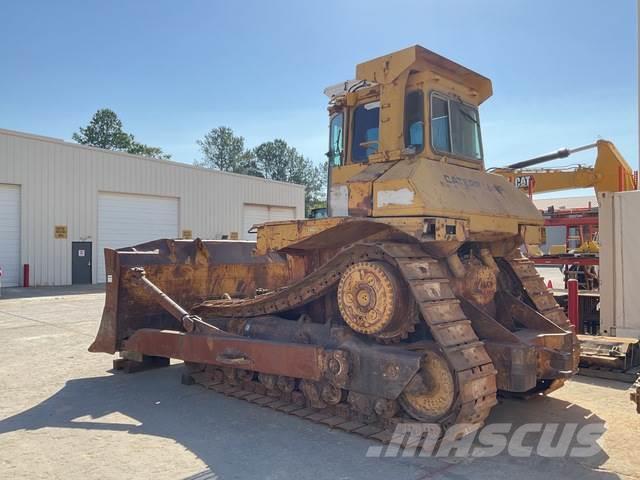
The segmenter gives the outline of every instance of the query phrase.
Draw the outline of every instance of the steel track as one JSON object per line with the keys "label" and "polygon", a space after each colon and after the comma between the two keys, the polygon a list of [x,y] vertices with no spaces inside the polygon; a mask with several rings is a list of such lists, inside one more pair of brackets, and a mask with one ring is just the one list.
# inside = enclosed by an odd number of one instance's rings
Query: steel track
{"label": "steel track", "polygon": [[[431,257],[417,244],[383,242],[372,244],[357,244],[341,252],[323,266],[292,286],[250,299],[205,301],[192,309],[198,314],[225,317],[247,318],[278,313],[299,307],[324,295],[339,282],[342,272],[355,263],[362,261],[384,261],[396,267],[409,287],[420,312],[442,354],[447,360],[456,384],[456,401],[448,413],[437,421],[444,431],[454,425],[458,425],[459,434],[464,435],[482,426],[491,409],[496,403],[496,371],[484,347],[483,342],[479,340],[449,285],[448,268],[444,262]],[[229,383],[224,375],[213,375],[208,370],[191,374],[192,381],[224,394],[330,426],[385,442],[392,440],[394,427],[401,422],[417,422],[405,414],[388,418],[356,412],[346,401],[323,408],[312,408],[298,389],[290,393],[269,391],[257,380]],[[537,309],[563,327],[568,323],[564,314],[544,285],[531,261],[515,257],[506,260]],[[562,384],[552,383],[546,390],[551,391]]]}

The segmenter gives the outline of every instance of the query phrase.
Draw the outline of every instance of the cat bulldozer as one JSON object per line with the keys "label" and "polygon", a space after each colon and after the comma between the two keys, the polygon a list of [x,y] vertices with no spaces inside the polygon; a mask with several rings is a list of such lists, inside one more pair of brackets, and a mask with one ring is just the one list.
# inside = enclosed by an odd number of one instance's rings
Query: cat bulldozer
{"label": "cat bulldozer", "polygon": [[571,325],[531,262],[521,255],[519,246],[541,242],[543,219],[528,197],[502,177],[485,172],[478,108],[492,93],[492,81],[423,47],[415,46],[356,65],[356,79],[329,88],[328,215],[320,218],[270,222],[254,226],[257,241],[162,239],[126,248],[105,250],[107,282],[103,318],[90,352],[121,353],[114,366],[128,370],[168,364],[170,358],[184,360],[183,382],[200,384],[227,395],[386,442],[399,423],[418,422],[434,425],[443,433],[455,427],[458,438],[482,426],[501,392],[528,397],[552,392],[576,373],[580,349]]}

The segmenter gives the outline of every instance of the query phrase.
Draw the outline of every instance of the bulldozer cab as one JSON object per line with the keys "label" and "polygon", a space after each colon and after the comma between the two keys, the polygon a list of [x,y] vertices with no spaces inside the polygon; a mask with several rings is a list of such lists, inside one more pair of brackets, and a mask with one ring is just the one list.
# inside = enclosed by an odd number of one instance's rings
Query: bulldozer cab
{"label": "bulldozer cab", "polygon": [[435,161],[443,161],[476,170],[483,169],[483,155],[478,106],[491,95],[491,80],[419,46],[414,46],[358,65],[356,71],[356,79],[327,88],[325,92],[330,98],[329,149],[328,153],[330,193],[329,202],[330,216],[373,216],[372,205],[367,201],[372,195],[373,181],[387,171],[398,161],[426,158]]}
{"label": "bulldozer cab", "polygon": [[532,203],[503,178],[485,173],[478,107],[492,94],[491,80],[420,46],[413,46],[357,65],[355,79],[327,88],[324,92],[329,96],[328,217],[303,221],[272,222],[257,226],[257,255],[273,251],[314,249],[319,245],[341,248],[368,235],[376,235],[382,231],[392,229],[424,242],[492,241],[498,239],[526,237],[529,244],[538,243],[543,219]]}

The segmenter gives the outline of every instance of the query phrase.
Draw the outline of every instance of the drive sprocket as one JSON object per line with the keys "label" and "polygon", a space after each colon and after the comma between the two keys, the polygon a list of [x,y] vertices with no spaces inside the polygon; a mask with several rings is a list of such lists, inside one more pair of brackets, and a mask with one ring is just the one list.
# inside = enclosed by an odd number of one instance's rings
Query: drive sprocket
{"label": "drive sprocket", "polygon": [[347,268],[342,275],[337,291],[338,306],[341,314],[347,324],[356,332],[372,336],[383,342],[392,342],[406,338],[409,332],[413,331],[416,320],[415,307],[397,272],[392,266],[380,261],[370,262],[366,261],[356,263]]}

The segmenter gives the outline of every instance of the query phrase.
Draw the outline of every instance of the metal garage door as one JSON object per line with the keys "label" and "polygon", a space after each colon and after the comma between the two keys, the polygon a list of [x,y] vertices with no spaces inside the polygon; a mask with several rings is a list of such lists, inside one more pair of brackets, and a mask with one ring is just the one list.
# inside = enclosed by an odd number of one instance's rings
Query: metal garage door
{"label": "metal garage door", "polygon": [[270,221],[288,220],[295,219],[295,207],[284,207],[263,205],[245,204],[244,209],[243,228],[242,239],[249,240],[256,240],[256,233],[248,233],[248,230],[254,225]]}
{"label": "metal garage door", "polygon": [[104,248],[121,248],[161,238],[176,238],[178,234],[178,199],[162,197],[105,193],[100,193],[98,200],[98,256],[97,283],[105,282]]}
{"label": "metal garage door", "polygon": [[286,220],[290,220],[295,219],[295,207],[276,207],[272,206],[269,210],[269,217],[270,221]]}
{"label": "metal garage door", "polygon": [[3,274],[1,281],[3,286],[15,286],[19,284],[20,276],[20,187],[16,185],[8,185],[4,184],[0,186],[0,268],[2,268]]}

